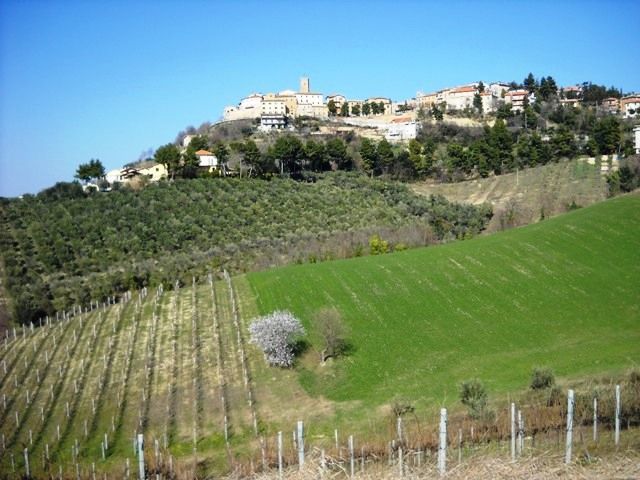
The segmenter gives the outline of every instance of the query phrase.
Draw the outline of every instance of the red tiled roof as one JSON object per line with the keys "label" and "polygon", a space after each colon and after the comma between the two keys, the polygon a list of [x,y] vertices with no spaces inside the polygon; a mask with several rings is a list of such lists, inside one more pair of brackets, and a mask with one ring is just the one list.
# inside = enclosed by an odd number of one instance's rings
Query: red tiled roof
{"label": "red tiled roof", "polygon": [[476,87],[470,86],[466,86],[464,87],[459,87],[453,90],[455,91],[452,92],[457,93],[461,93],[474,92],[478,89]]}
{"label": "red tiled roof", "polygon": [[211,156],[212,154],[212,153],[206,150],[200,150],[194,153],[198,156]]}

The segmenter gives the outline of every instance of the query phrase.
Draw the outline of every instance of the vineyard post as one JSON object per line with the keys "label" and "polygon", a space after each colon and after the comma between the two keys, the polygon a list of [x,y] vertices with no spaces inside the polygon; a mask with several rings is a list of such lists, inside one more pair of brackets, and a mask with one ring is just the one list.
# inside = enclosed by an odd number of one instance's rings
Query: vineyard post
{"label": "vineyard post", "polygon": [[447,408],[441,408],[440,415],[439,438],[438,461],[438,470],[440,475],[444,475],[446,471],[446,457],[447,435]]}
{"label": "vineyard post", "polygon": [[401,479],[404,475],[404,463],[403,450],[401,445],[399,445],[398,450],[398,460],[399,476]]}
{"label": "vineyard post", "polygon": [[324,474],[326,469],[326,465],[325,450],[321,448],[320,470],[320,477],[321,479],[324,478]]}
{"label": "vineyard post", "polygon": [[25,470],[26,476],[28,479],[30,476],[29,460],[28,455],[28,449],[24,447]]}
{"label": "vineyard post", "polygon": [[521,411],[519,411],[519,430],[520,450],[520,454],[522,454],[524,450],[524,441],[525,423],[524,416],[523,416]]}
{"label": "vineyard post", "polygon": [[462,460],[462,428],[458,429],[458,463],[460,464]]}
{"label": "vineyard post", "polygon": [[355,464],[354,457],[354,448],[353,435],[350,435],[348,441],[349,452],[350,462],[350,478],[354,477]]}
{"label": "vineyard post", "polygon": [[597,443],[597,412],[598,404],[597,397],[594,397],[593,402],[593,441]]}
{"label": "vineyard post", "polygon": [[516,444],[517,456],[521,456],[522,454],[522,415],[521,410],[517,410],[517,442]]}
{"label": "vineyard post", "polygon": [[297,421],[297,439],[298,453],[299,469],[301,470],[304,464],[304,454],[305,456],[304,447],[304,432],[303,421]]}
{"label": "vineyard post", "polygon": [[338,430],[336,429],[334,429],[334,433],[335,443],[336,452],[338,451],[339,447]]}
{"label": "vineyard post", "polygon": [[92,462],[92,480],[95,480],[96,477],[95,472],[95,462]]}
{"label": "vineyard post", "polygon": [[616,403],[615,408],[615,445],[618,446],[620,438],[620,425],[621,403],[621,397],[620,384],[616,385],[615,394]]}
{"label": "vineyard post", "polygon": [[280,479],[282,479],[283,473],[283,465],[282,458],[283,454],[282,449],[283,451],[282,431],[279,431],[277,437],[278,459],[278,474]]}
{"label": "vineyard post", "polygon": [[144,480],[145,478],[144,452],[144,441],[143,434],[138,434],[137,437],[138,456],[139,462],[139,479]]}
{"label": "vineyard post", "polygon": [[399,415],[398,414],[396,426],[397,433],[397,437],[399,442],[402,442],[403,437],[402,432],[402,417]]}
{"label": "vineyard post", "polygon": [[361,447],[361,472],[365,473],[364,472],[365,468],[365,456],[364,447]]}
{"label": "vineyard post", "polygon": [[511,451],[511,456],[513,462],[516,458],[516,452],[515,448],[516,440],[516,429],[515,425],[516,419],[516,414],[515,403],[512,402],[510,411],[511,441],[510,445]]}
{"label": "vineyard post", "polygon": [[571,462],[572,452],[572,445],[573,423],[574,396],[574,391],[570,389],[568,392],[567,417],[567,423],[566,446],[565,463],[568,464]]}

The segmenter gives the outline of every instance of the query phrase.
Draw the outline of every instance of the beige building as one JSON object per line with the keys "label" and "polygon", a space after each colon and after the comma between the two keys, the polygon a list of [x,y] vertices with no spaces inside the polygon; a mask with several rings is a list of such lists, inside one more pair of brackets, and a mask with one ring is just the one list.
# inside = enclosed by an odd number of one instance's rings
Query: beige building
{"label": "beige building", "polygon": [[287,106],[284,100],[281,99],[276,96],[265,96],[261,104],[261,108],[260,113],[258,116],[263,115],[287,115]]}
{"label": "beige building", "polygon": [[392,100],[386,97],[371,97],[366,100],[365,103],[370,103],[370,104],[374,103],[378,104],[382,103],[384,107],[384,114],[387,115],[391,115],[392,113]]}
{"label": "beige building", "polygon": [[640,95],[632,95],[624,97],[620,100],[621,110],[625,118],[640,117]]}
{"label": "beige building", "polygon": [[428,93],[426,94],[422,92],[417,92],[416,99],[416,103],[418,107],[426,108],[430,108],[437,103],[437,93]]}
{"label": "beige building", "polygon": [[601,106],[604,111],[611,114],[617,114],[620,110],[620,100],[614,97],[610,97],[603,100]]}
{"label": "beige building", "polygon": [[531,103],[535,102],[535,97],[532,93],[531,95],[527,90],[522,89],[518,90],[513,90],[506,92],[504,99],[505,103],[510,103],[512,106],[512,111],[517,112],[523,110],[527,100]]}

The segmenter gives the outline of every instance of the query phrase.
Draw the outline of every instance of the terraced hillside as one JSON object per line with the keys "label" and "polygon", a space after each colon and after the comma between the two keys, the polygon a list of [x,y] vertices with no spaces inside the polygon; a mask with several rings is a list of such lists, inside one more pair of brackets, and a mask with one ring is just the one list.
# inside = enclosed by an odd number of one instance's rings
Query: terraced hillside
{"label": "terraced hillside", "polygon": [[[332,443],[334,430],[389,436],[376,423],[385,417],[388,405],[399,397],[413,403],[420,417],[433,420],[437,406],[459,407],[457,392],[459,381],[476,375],[487,383],[491,397],[526,388],[532,365],[549,365],[563,378],[623,371],[638,358],[640,341],[640,195],[618,198],[528,227],[468,241],[380,256],[289,267],[237,277],[204,278],[180,289],[172,287],[127,295],[117,305],[95,305],[90,311],[47,322],[44,327],[18,329],[0,343],[0,472],[23,475],[28,457],[31,474],[90,478],[93,471],[116,479],[135,475],[134,437],[144,432],[148,474],[173,472],[182,479],[233,471],[247,473],[273,461],[277,431],[290,432],[298,419],[305,419],[311,441]],[[327,305],[338,309],[351,330],[352,354],[320,368],[313,341],[294,370],[268,369],[258,351],[248,342],[247,323],[259,313],[288,307],[309,327],[314,312]],[[285,443],[286,460],[294,463],[295,451],[290,440]]]}
{"label": "terraced hillside", "polygon": [[412,185],[413,192],[425,195],[442,195],[451,201],[479,204],[487,202],[493,206],[495,214],[488,228],[494,231],[504,226],[523,225],[539,221],[542,215],[547,217],[565,212],[572,203],[585,207],[606,198],[607,188],[605,176],[601,174],[599,165],[589,165],[585,158],[544,165],[498,176],[457,183],[446,184],[416,183]]}

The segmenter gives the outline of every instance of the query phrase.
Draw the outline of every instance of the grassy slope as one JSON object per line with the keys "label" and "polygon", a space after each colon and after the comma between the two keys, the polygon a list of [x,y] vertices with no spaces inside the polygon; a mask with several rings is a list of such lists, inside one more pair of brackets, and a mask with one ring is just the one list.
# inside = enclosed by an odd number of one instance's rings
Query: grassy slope
{"label": "grassy slope", "polygon": [[289,308],[309,326],[314,312],[325,306],[336,306],[350,327],[356,352],[330,369],[316,369],[308,361],[299,376],[310,393],[324,395],[333,400],[360,400],[375,406],[400,395],[422,404],[451,403],[457,400],[457,384],[466,378],[479,377],[488,384],[490,392],[506,392],[526,387],[532,366],[549,365],[561,376],[574,376],[618,370],[633,365],[640,353],[640,195],[617,198],[527,227],[469,241],[389,255],[290,267],[247,275],[262,312]]}
{"label": "grassy slope", "polygon": [[547,216],[565,212],[567,206],[573,201],[582,206],[586,206],[602,200],[606,197],[606,179],[600,172],[600,167],[587,164],[583,159],[550,164],[522,170],[518,174],[513,173],[465,182],[446,184],[415,183],[411,187],[414,192],[425,195],[441,194],[451,201],[479,204],[486,202],[491,203],[496,214],[489,228],[496,230],[500,223],[500,213],[512,205],[515,209],[517,224],[532,223],[540,219],[542,207]]}

